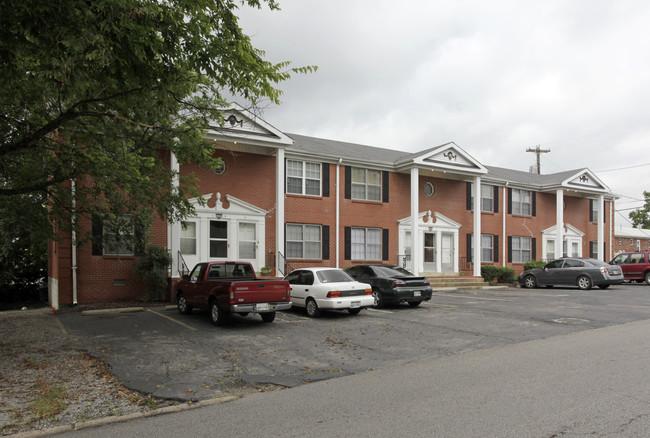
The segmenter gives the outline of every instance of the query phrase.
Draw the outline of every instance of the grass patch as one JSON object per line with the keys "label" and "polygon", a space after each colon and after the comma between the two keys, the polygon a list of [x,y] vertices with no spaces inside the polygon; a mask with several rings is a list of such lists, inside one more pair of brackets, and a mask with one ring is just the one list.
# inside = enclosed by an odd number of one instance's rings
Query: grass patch
{"label": "grass patch", "polygon": [[66,401],[68,394],[65,388],[55,385],[41,384],[43,386],[38,398],[32,403],[31,408],[34,420],[45,419],[56,419],[56,416],[62,412],[69,405]]}

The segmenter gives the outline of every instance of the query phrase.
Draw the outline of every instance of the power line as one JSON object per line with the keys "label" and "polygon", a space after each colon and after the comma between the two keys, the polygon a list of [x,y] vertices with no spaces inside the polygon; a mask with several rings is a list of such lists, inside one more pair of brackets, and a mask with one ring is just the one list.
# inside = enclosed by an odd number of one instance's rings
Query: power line
{"label": "power line", "polygon": [[647,164],[642,164],[638,165],[625,167],[619,168],[610,169],[594,171],[596,173],[602,173],[616,171],[620,170],[624,170],[641,167],[648,166],[650,166],[650,163],[645,163]]}

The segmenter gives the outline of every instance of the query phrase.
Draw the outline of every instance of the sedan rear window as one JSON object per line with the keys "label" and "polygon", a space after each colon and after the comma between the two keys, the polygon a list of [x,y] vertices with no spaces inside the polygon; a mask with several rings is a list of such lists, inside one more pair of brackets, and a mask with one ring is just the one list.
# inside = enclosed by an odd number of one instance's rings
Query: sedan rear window
{"label": "sedan rear window", "polygon": [[356,281],[342,270],[338,269],[329,270],[317,271],[317,275],[321,283],[351,282]]}
{"label": "sedan rear window", "polygon": [[385,277],[408,276],[413,276],[410,272],[402,268],[398,267],[391,267],[379,266],[374,268],[378,276]]}

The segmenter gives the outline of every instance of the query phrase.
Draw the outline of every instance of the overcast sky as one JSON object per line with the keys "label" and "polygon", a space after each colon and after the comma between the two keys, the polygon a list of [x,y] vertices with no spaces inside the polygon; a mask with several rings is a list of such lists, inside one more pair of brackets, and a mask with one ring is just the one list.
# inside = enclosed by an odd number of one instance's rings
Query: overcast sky
{"label": "overcast sky", "polygon": [[443,1],[280,0],[281,11],[240,9],[240,24],[256,46],[265,51],[268,61],[291,61],[293,66],[318,65],[317,73],[297,76],[279,86],[283,90],[282,105],[267,107],[262,117],[281,131],[412,152],[416,152],[452,141],[483,164],[527,171],[535,162],[535,154],[525,151],[538,145],[552,152],[541,155],[542,174],[588,167],[621,198],[617,202],[616,225],[630,226],[626,219],[630,208],[642,206],[643,190],[650,190],[650,4],[647,0]]}

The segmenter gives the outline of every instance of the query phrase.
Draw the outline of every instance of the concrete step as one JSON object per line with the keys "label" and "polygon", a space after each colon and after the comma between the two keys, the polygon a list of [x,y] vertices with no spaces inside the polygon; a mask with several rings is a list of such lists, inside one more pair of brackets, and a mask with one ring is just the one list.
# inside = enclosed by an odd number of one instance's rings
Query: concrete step
{"label": "concrete step", "polygon": [[476,289],[490,286],[482,277],[462,277],[458,276],[450,277],[442,277],[436,276],[434,277],[428,277],[432,288],[435,290],[437,288],[446,288],[469,289]]}

